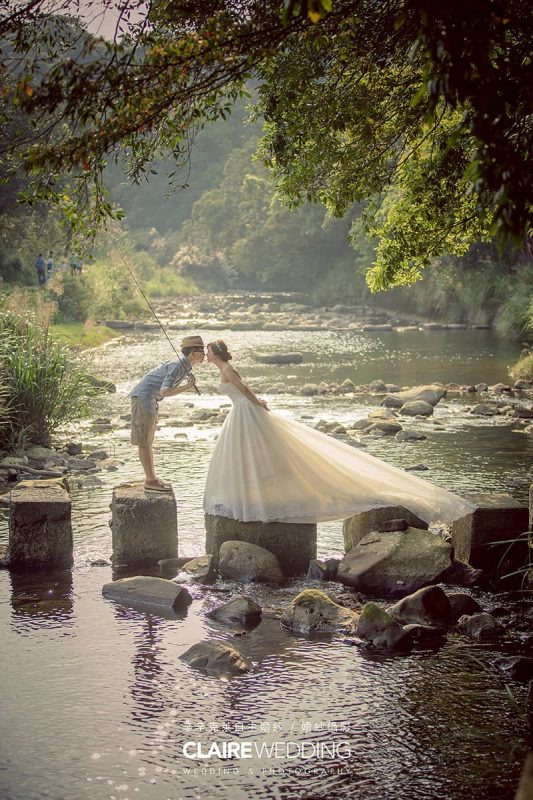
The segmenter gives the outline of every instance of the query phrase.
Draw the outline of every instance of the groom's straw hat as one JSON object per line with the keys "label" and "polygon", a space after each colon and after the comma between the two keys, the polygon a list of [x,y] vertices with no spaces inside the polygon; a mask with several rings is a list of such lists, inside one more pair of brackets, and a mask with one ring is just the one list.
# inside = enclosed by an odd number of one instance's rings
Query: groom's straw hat
{"label": "groom's straw hat", "polygon": [[183,348],[195,347],[204,348],[204,343],[202,337],[198,335],[190,335],[192,336],[187,336],[182,339],[181,346]]}

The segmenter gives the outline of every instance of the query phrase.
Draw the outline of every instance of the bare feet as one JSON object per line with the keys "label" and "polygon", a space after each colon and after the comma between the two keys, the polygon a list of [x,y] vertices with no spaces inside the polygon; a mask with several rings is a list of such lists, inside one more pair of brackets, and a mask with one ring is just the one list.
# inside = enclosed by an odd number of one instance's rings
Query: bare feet
{"label": "bare feet", "polygon": [[159,479],[153,480],[145,480],[144,485],[145,490],[160,492],[172,492],[172,487],[170,483],[163,481]]}

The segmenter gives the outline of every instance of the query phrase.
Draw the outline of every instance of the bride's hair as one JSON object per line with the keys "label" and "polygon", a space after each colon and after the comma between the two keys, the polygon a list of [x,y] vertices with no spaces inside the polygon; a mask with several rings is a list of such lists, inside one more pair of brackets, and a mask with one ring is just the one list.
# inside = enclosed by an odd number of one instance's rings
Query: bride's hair
{"label": "bride's hair", "polygon": [[208,347],[211,347],[213,354],[225,361],[229,361],[232,359],[232,355],[228,350],[227,346],[223,340],[220,339],[215,341],[208,344]]}

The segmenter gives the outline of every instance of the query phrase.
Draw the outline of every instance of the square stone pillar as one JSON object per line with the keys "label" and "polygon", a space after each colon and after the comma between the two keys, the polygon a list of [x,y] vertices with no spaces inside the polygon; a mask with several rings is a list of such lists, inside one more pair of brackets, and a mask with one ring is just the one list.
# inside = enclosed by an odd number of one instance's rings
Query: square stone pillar
{"label": "square stone pillar", "polygon": [[357,544],[370,532],[378,530],[381,523],[397,519],[404,519],[410,527],[421,529],[428,529],[427,523],[405,507],[398,505],[384,505],[357,513],[343,520],[343,535],[345,552],[349,552]]}
{"label": "square stone pillar", "polygon": [[317,524],[307,524],[270,522],[266,523],[256,521],[244,522],[221,516],[205,514],[206,544],[206,553],[212,553],[217,564],[220,546],[227,540],[238,540],[263,547],[277,556],[284,574],[288,577],[303,575],[307,573],[309,562],[317,557]]}
{"label": "square stone pillar", "polygon": [[112,556],[112,564],[155,564],[162,559],[176,558],[178,551],[178,535],[176,498],[173,491],[162,493],[146,491],[142,481],[121,484],[114,488],[111,506],[112,516],[111,522],[113,551]]}
{"label": "square stone pillar", "polygon": [[[506,543],[498,545],[491,543],[504,541],[508,542],[528,530],[528,508],[506,493],[498,493],[490,494],[482,493],[466,495],[467,499],[476,503],[478,507],[472,512],[453,522],[452,527],[452,541],[455,559],[465,562],[474,567],[485,569],[489,572],[496,570],[499,561],[510,545]],[[516,545],[507,554],[506,561],[516,560],[519,564],[524,553]]]}
{"label": "square stone pillar", "polygon": [[10,568],[36,568],[57,569],[70,568],[73,563],[73,540],[71,520],[71,500],[64,486],[57,482],[48,481],[44,483],[35,480],[21,481],[10,493],[8,562]]}

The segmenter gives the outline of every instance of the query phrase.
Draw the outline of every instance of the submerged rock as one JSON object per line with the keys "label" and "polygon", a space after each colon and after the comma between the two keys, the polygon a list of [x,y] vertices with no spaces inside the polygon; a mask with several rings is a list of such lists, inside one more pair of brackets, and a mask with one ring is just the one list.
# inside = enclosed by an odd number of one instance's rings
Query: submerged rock
{"label": "submerged rock", "polygon": [[412,635],[407,631],[383,609],[375,603],[369,602],[363,606],[357,625],[356,632],[357,636],[375,646],[393,650],[408,650],[412,645]]}
{"label": "submerged rock", "polygon": [[522,656],[517,656],[513,657],[504,657],[496,659],[493,663],[497,670],[504,674],[506,678],[523,682],[527,682],[533,679],[533,659]]}
{"label": "submerged rock", "polygon": [[260,621],[262,614],[262,608],[253,599],[247,596],[240,596],[208,612],[206,616],[219,622],[232,625],[240,625],[246,627],[256,625]]}
{"label": "submerged rock", "polygon": [[452,619],[450,603],[445,592],[439,586],[428,586],[420,589],[412,594],[405,597],[385,610],[399,622],[406,624],[416,624],[446,628],[450,626]]}
{"label": "submerged rock", "polygon": [[294,352],[290,353],[284,353],[264,354],[254,353],[254,359],[259,363],[279,365],[292,364],[299,364],[303,362],[303,354],[298,352]]}
{"label": "submerged rock", "polygon": [[294,598],[287,609],[283,613],[281,619],[282,624],[294,631],[302,633],[323,632],[333,632],[341,629],[355,632],[359,616],[357,612],[340,605],[335,602],[324,592],[314,589],[306,589]]}
{"label": "submerged rock", "polygon": [[451,610],[452,620],[455,624],[459,620],[461,616],[467,615],[471,615],[484,611],[476,600],[466,593],[458,593],[449,593],[448,598]]}
{"label": "submerged rock", "polygon": [[231,644],[215,640],[198,642],[178,657],[192,667],[219,676],[244,673],[250,671],[253,666],[251,661],[241,651]]}
{"label": "submerged rock", "polygon": [[403,626],[403,630],[411,636],[414,643],[422,647],[440,645],[446,637],[446,632],[444,628],[414,623],[411,623]]}
{"label": "submerged rock", "polygon": [[200,583],[206,584],[214,582],[216,574],[214,559],[212,554],[206,554],[189,561],[182,566],[182,570],[192,576],[194,580]]}
{"label": "submerged rock", "polygon": [[469,615],[464,615],[459,618],[458,622],[458,626],[461,631],[472,638],[481,640],[485,640],[494,638],[499,634],[501,629],[496,620],[489,614],[485,612]]}

